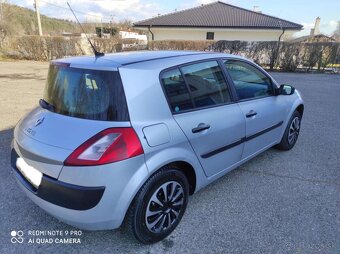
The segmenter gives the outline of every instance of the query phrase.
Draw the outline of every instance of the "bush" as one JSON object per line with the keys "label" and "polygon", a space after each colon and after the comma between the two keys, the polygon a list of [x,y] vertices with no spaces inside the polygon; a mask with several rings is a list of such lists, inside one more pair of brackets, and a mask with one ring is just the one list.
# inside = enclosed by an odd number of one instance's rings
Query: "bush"
{"label": "bush", "polygon": [[[133,39],[124,40],[114,37],[109,39],[95,38],[91,38],[91,40],[98,51],[106,53],[125,51],[150,49],[148,50],[181,50],[212,51],[223,52],[245,56],[264,67],[269,67],[270,69],[279,68],[284,71],[296,71],[298,67],[305,67],[307,71],[317,67],[319,71],[323,71],[327,68],[332,68],[334,72],[338,71],[338,66],[340,63],[340,42],[314,42],[310,43],[298,42],[294,43],[286,42],[269,41],[261,42],[229,41],[220,41],[216,42],[212,41],[151,41],[144,45]],[[20,37],[11,37],[7,44],[13,46],[1,49],[9,55],[30,60],[46,61],[57,58],[87,54],[93,54],[91,47],[85,38],[50,37],[30,36],[22,36]],[[0,26],[0,32],[5,33]]]}
{"label": "bush", "polygon": [[174,40],[172,41],[150,41],[148,44],[148,49],[151,50],[189,50],[202,51],[212,44],[212,42],[210,41],[178,41]]}
{"label": "bush", "polygon": [[301,56],[302,45],[299,43],[292,43],[286,42],[288,43],[283,43],[281,49],[280,47],[279,60],[279,65],[281,70],[295,72],[298,67],[302,62],[302,54]]}
{"label": "bush", "polygon": [[[29,60],[44,61],[48,61],[53,59],[60,58],[67,56],[74,56],[88,54],[93,54],[92,49],[85,38],[80,38],[56,37],[42,36],[23,36],[19,37],[15,37],[12,42],[12,48],[7,49],[7,52],[13,52],[21,58]],[[122,47],[121,42],[117,39],[103,39],[97,38],[91,40],[95,46],[98,51],[108,53],[120,51]]]}
{"label": "bush", "polygon": [[207,47],[207,50],[211,51],[215,51],[227,53],[232,54],[239,54],[242,52],[246,51],[247,48],[249,43],[245,41],[241,41],[235,40],[237,41],[232,41],[220,40],[222,41],[217,41],[217,42]]}
{"label": "bush", "polygon": [[80,49],[80,41],[74,38],[70,39],[62,37],[51,37],[29,36],[16,37],[14,41],[14,49],[25,59],[41,61],[46,61],[67,56],[79,55],[82,53]]}
{"label": "bush", "polygon": [[97,51],[107,53],[111,53],[118,52],[122,51],[122,42],[120,39],[116,38],[109,39],[93,38],[95,39],[90,39],[95,42],[93,43]]}

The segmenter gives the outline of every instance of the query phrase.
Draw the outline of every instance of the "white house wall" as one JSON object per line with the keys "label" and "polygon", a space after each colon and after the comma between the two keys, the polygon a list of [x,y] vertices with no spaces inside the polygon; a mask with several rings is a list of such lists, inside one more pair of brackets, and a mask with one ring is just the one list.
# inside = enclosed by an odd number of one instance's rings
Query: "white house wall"
{"label": "white house wall", "polygon": [[[151,28],[151,30],[154,35],[154,41],[165,40],[206,40],[206,36],[207,32],[214,32],[214,41],[223,40],[230,40],[253,41],[277,41],[279,37],[283,30],[272,30],[250,29],[195,29],[185,28],[187,29],[179,28]],[[294,33],[294,31],[286,31],[282,39],[285,40],[290,39]],[[149,40],[151,40],[151,35],[149,35]]]}

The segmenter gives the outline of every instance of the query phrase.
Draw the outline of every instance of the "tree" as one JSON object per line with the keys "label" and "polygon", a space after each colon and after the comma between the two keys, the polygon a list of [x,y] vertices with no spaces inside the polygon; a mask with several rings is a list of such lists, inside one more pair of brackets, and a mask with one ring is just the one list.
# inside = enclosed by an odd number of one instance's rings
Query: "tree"
{"label": "tree", "polygon": [[320,43],[314,42],[316,43],[306,43],[304,44],[304,48],[303,65],[307,67],[307,71],[309,71],[318,63],[319,63],[318,66],[320,66],[320,59],[322,55],[323,49],[322,44]]}
{"label": "tree", "polygon": [[340,43],[332,42],[326,42],[328,43],[324,43],[323,47],[324,47],[323,53],[322,55],[320,67],[322,67],[322,70],[325,70],[326,67],[330,65],[335,65],[340,63]]}
{"label": "tree", "polygon": [[295,72],[302,60],[301,55],[301,44],[299,43],[293,43],[285,42],[287,43],[283,43],[279,54],[279,60],[280,68],[285,71],[290,71]]}

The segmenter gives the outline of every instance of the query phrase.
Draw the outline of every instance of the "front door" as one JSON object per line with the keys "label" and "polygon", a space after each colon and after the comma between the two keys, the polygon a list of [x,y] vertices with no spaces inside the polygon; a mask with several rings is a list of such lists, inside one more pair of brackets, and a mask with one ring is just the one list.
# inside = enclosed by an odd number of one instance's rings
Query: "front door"
{"label": "front door", "polygon": [[241,60],[225,60],[224,64],[233,82],[239,101],[239,105],[246,120],[246,132],[244,152],[243,151],[242,160],[257,153],[271,146],[280,140],[285,113],[285,106],[284,101],[280,100],[280,96],[274,96],[274,88],[270,77],[269,77],[254,65]]}

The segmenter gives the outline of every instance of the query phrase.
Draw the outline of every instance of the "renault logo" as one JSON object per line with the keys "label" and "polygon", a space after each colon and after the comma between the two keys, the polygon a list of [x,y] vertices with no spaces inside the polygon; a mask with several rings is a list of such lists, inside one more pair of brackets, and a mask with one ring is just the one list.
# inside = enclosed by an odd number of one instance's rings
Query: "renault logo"
{"label": "renault logo", "polygon": [[41,124],[44,120],[44,117],[37,119],[34,125],[34,127],[36,127]]}

